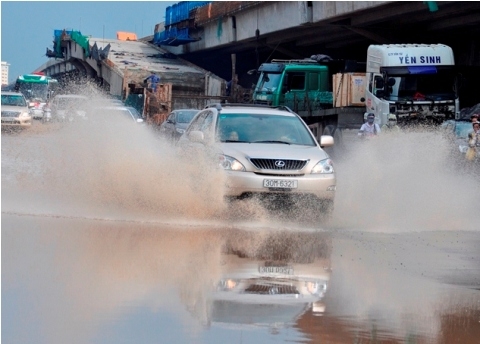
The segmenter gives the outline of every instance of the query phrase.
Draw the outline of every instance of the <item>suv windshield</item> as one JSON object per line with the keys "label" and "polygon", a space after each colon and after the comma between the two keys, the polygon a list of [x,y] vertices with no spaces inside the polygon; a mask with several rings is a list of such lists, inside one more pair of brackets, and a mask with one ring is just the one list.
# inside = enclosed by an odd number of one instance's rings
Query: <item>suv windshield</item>
{"label": "suv windshield", "polygon": [[20,95],[1,95],[1,105],[10,106],[17,106],[26,107],[27,105],[24,97]]}
{"label": "suv windshield", "polygon": [[224,142],[231,142],[235,141],[253,143],[282,143],[315,146],[316,144],[307,127],[295,116],[291,116],[255,114],[219,114],[216,132],[217,141]]}

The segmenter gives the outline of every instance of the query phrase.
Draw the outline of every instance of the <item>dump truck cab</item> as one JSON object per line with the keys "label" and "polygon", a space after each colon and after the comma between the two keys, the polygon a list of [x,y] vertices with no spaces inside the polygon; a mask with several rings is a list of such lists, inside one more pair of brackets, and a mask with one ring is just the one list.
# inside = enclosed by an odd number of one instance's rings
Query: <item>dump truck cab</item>
{"label": "dump truck cab", "polygon": [[304,100],[305,98],[316,99],[321,102],[320,92],[322,93],[326,103],[331,103],[331,90],[329,70],[328,66],[324,65],[320,65],[317,61],[306,59],[304,60],[274,60],[270,63],[265,63],[261,65],[259,69],[260,75],[255,88],[253,96],[254,103],[274,106],[285,105],[300,112],[307,110],[307,104]]}

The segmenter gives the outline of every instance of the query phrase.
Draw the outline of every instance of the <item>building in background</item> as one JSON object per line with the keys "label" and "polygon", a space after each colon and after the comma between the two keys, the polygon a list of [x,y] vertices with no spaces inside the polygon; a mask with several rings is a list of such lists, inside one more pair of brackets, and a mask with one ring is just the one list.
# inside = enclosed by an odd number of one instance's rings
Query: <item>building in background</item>
{"label": "building in background", "polygon": [[6,63],[8,62],[1,61],[1,86],[8,85],[9,68],[10,64]]}

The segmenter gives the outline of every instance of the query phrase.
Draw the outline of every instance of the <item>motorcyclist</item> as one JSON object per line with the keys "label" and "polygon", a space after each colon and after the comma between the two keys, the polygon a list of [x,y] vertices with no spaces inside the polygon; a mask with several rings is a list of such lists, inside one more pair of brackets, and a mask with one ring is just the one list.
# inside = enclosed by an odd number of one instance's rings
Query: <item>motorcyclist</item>
{"label": "motorcyclist", "polygon": [[389,132],[400,132],[400,129],[397,124],[397,119],[395,114],[389,114],[388,118],[388,122],[381,127],[382,131]]}
{"label": "motorcyclist", "polygon": [[469,142],[469,146],[472,147],[480,148],[480,122],[473,122],[472,124],[473,130],[468,134]]}
{"label": "motorcyclist", "polygon": [[381,132],[381,130],[379,126],[375,121],[375,115],[372,113],[368,113],[367,117],[367,121],[361,127],[357,135],[363,138],[364,137],[371,137],[379,135]]}
{"label": "motorcyclist", "polygon": [[466,156],[467,160],[475,160],[475,159],[477,155],[480,150],[480,122],[473,122],[472,124],[473,128],[473,132],[472,130],[468,135],[468,145],[469,147],[467,151]]}

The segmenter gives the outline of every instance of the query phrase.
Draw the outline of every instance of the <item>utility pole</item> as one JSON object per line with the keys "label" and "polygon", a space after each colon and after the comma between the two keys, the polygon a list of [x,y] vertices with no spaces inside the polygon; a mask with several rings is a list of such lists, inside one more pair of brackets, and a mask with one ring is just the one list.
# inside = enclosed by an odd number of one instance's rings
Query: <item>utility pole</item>
{"label": "utility pole", "polygon": [[232,69],[232,76],[230,90],[230,97],[235,103],[236,95],[236,86],[237,82],[236,77],[236,55],[234,52],[232,55],[231,53]]}

